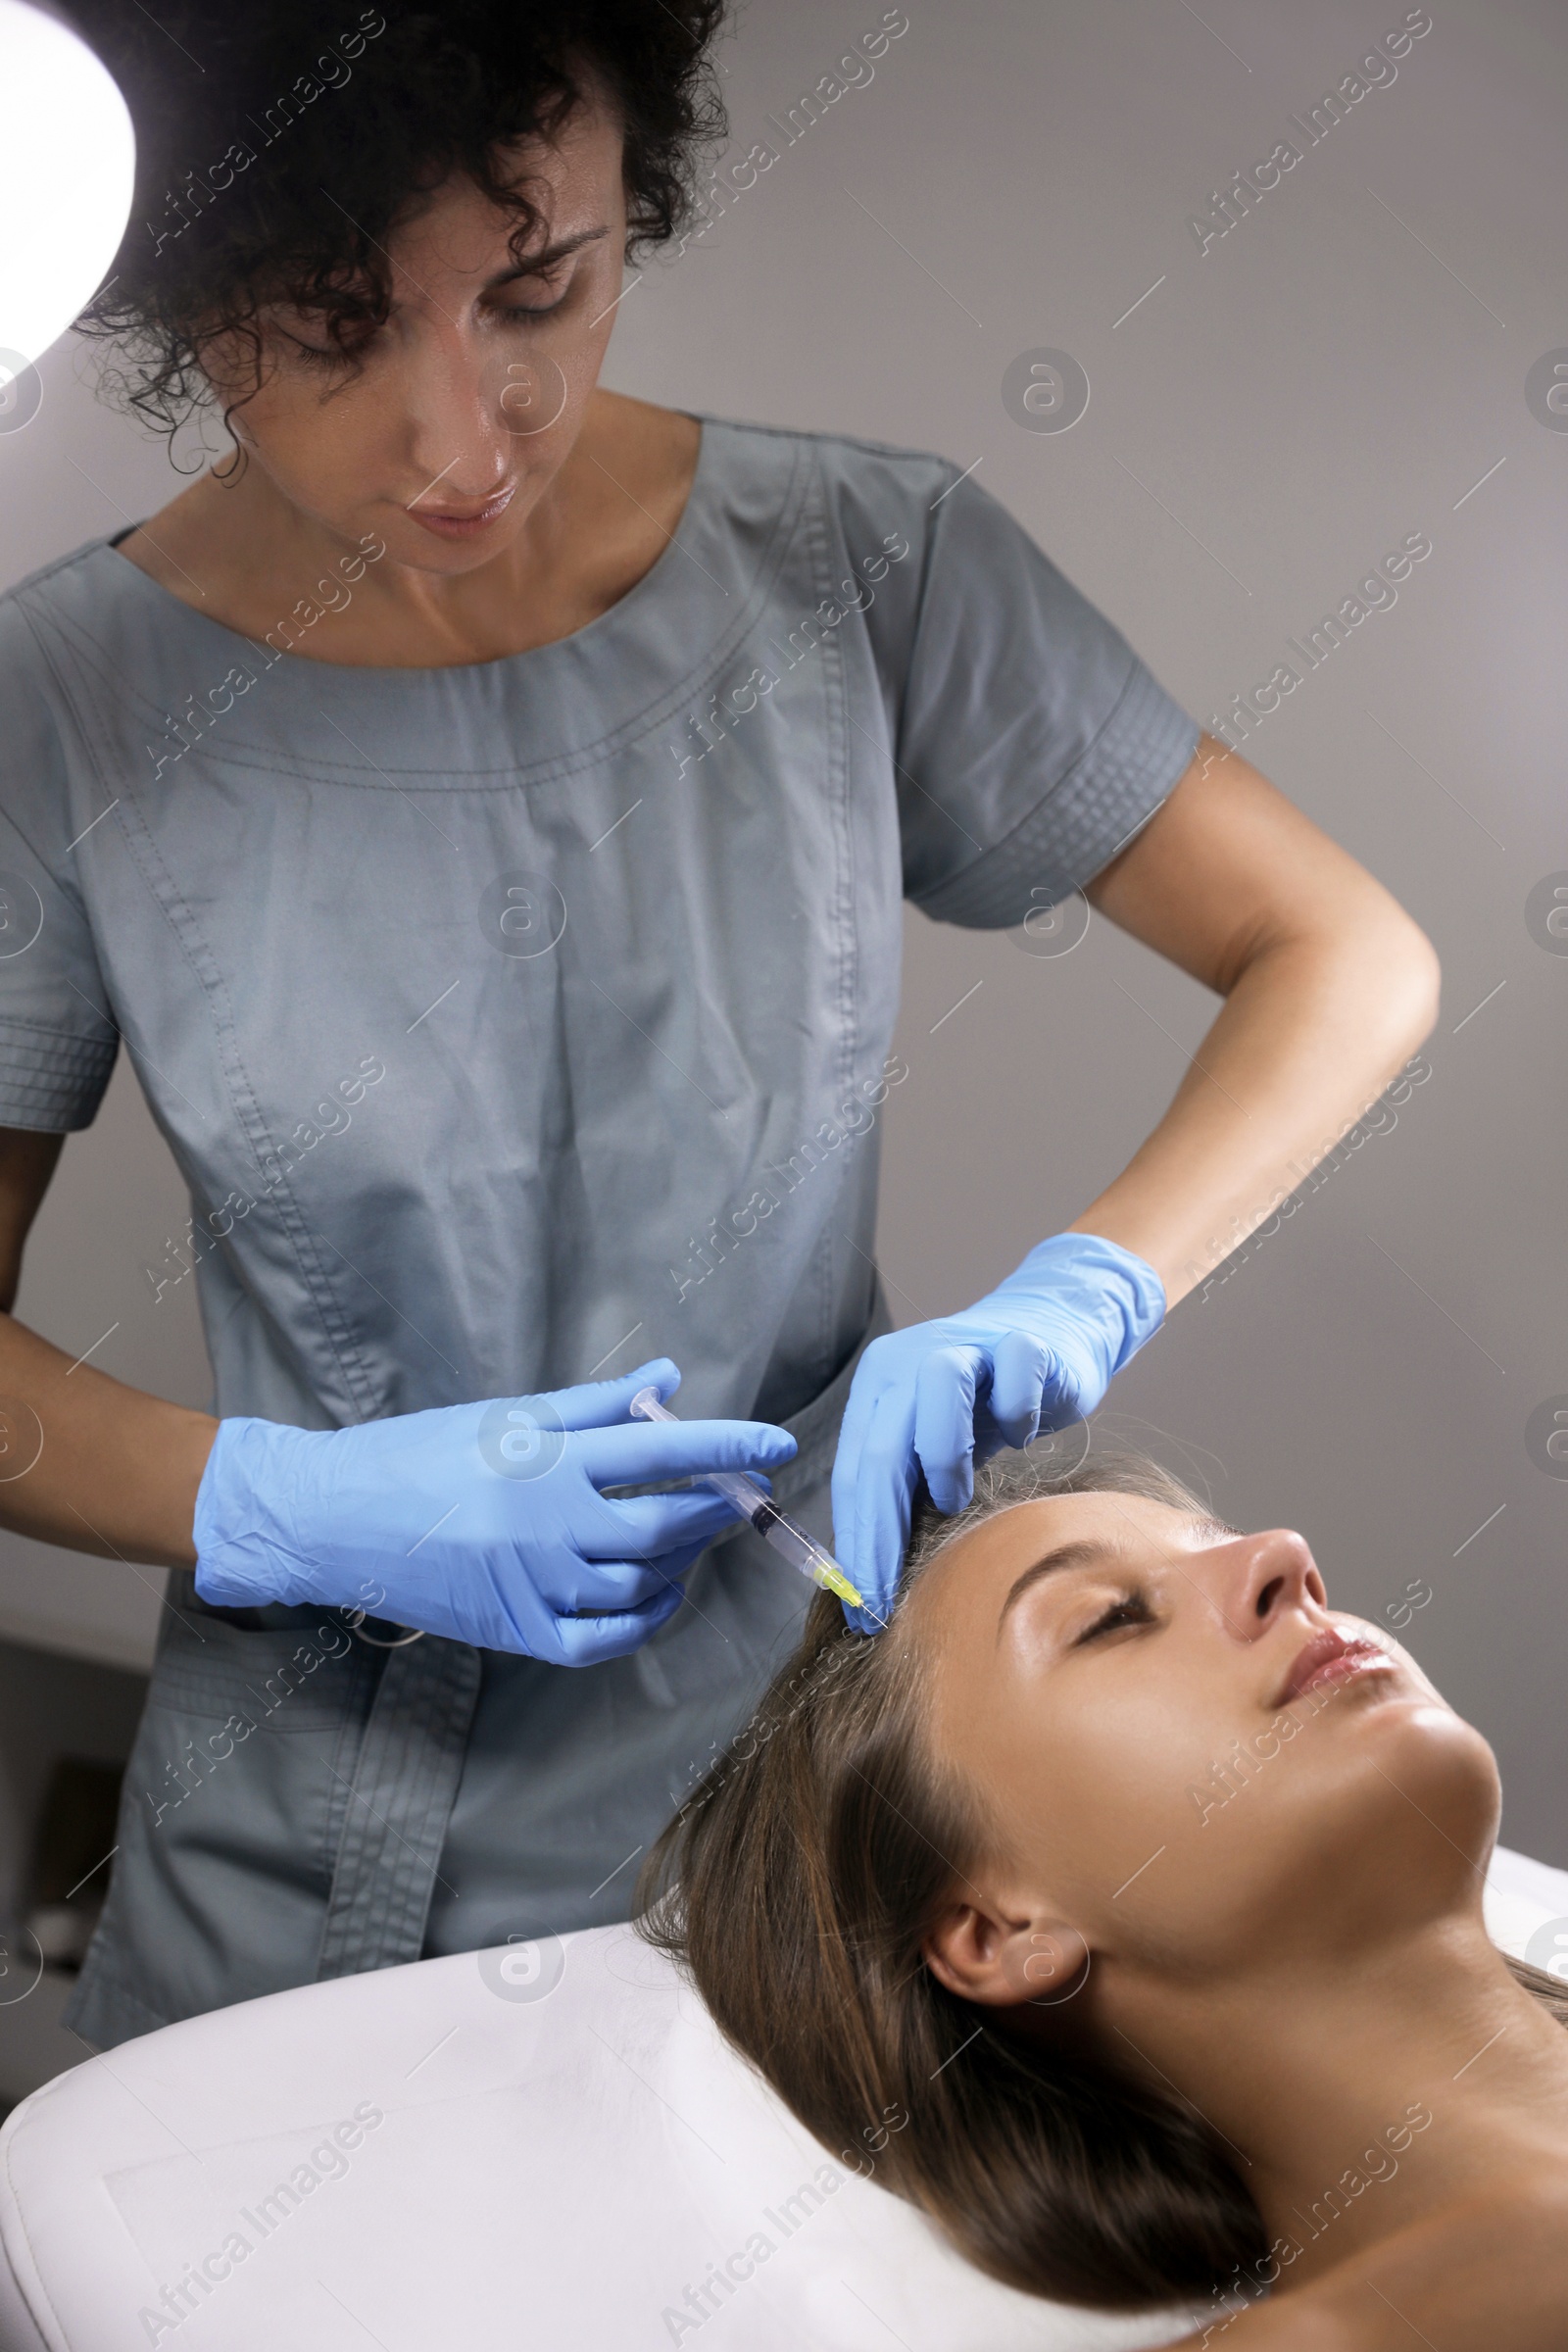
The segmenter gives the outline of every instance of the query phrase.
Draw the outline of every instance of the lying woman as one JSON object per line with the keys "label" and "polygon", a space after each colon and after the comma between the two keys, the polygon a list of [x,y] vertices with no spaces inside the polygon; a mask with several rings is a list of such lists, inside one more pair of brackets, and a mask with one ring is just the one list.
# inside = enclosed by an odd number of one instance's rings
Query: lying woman
{"label": "lying woman", "polygon": [[1230,1530],[1151,1461],[1098,1456],[1059,1476],[1045,1444],[983,1468],[969,1509],[942,1519],[922,1496],[891,1631],[872,1641],[847,1629],[831,1595],[817,1601],[802,1650],[660,1842],[643,1883],[644,1934],[684,1961],[720,2027],[818,2139],[918,2205],[985,2271],[1027,2292],[1103,2309],[1199,2308],[1188,2343],[1252,2352],[1562,2351],[1568,2326],[1568,2004],[1551,1979],[1499,1953],[1483,1926],[1482,1886],[1500,1808],[1493,1751],[1384,1633],[1336,1611],[1300,1536]]}

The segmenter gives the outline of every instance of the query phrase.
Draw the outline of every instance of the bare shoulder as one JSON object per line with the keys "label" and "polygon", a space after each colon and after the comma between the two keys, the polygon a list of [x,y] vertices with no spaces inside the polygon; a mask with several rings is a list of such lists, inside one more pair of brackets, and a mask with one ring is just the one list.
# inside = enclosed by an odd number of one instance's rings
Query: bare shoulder
{"label": "bare shoulder", "polygon": [[1561,2352],[1568,2339],[1568,2176],[1552,2166],[1539,2166],[1530,2172],[1451,2202],[1362,2251],[1294,2292],[1289,2285],[1226,2325],[1211,2326],[1171,2348],[1232,2352],[1404,2352],[1413,2341],[1486,2347],[1488,2352]]}

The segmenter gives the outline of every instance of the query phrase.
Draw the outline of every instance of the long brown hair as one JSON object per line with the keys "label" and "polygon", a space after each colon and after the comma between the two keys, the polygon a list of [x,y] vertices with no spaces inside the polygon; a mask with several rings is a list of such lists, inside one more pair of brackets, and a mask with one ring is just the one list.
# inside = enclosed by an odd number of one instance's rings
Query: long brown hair
{"label": "long brown hair", "polygon": [[[918,1667],[908,1643],[852,1633],[831,1594],[812,1605],[799,1652],[777,1676],[752,1721],[702,1781],[653,1850],[638,1888],[641,1933],[683,1963],[718,2025],[821,2144],[923,2209],[971,2261],[1011,2287],[1107,2311],[1152,2308],[1209,2294],[1223,2277],[1268,2261],[1263,2221],[1226,2147],[1194,2111],[1146,2090],[1078,2040],[1037,2047],[943,1986],[922,1960],[923,1941],[982,1839],[960,1790],[943,1780],[922,1747]],[[1097,1454],[1067,1470],[1045,1440],[1026,1452],[1000,1456],[977,1472],[972,1505],[947,1519],[919,1494],[901,1597],[932,1556],[957,1534],[1016,1502],[1060,1494],[1106,1492],[1144,1496],[1208,1520],[1208,1508],[1160,1466],[1137,1454]],[[1543,1973],[1512,1962],[1515,1975],[1568,2023],[1562,1988]]]}

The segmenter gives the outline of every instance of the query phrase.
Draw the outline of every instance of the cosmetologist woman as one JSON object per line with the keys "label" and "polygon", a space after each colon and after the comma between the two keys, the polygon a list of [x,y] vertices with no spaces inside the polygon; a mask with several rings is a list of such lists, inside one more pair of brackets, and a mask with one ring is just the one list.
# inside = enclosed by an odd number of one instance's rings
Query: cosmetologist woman
{"label": "cosmetologist woman", "polygon": [[[946,1509],[967,1498],[971,1453],[1091,1410],[1192,1276],[1259,1219],[1423,1038],[1435,1011],[1433,954],[1386,893],[1235,755],[1204,737],[994,499],[938,456],[663,410],[595,388],[632,252],[665,245],[690,220],[698,156],[720,123],[710,55],[721,0],[468,0],[350,12],[324,44],[317,6],[79,0],[74,12],[128,95],[140,148],[133,223],[84,324],[118,340],[121,395],[153,421],[226,424],[221,460],[152,518],[77,548],[0,599],[0,1303],[13,1303],[24,1241],[68,1133],[91,1123],[122,1042],[192,1194],[190,1247],[217,1388],[213,1416],[143,1395],[0,1315],[0,1395],[37,1456],[0,1489],[11,1528],[173,1572],[103,1914],[70,2015],[96,2044],[293,1984],[625,1917],[639,1857],[793,1637],[810,1589],[689,1476],[749,1467],[837,1550],[876,1621],[889,1605],[916,1475]],[[879,1112],[907,1072],[892,1054],[905,897],[941,921],[1004,928],[1074,892],[1225,999],[1165,1117],[1109,1188],[970,1308],[892,1334],[872,1271]],[[679,1425],[631,1419],[638,1385],[677,1386]],[[861,41],[873,62],[908,25],[895,8]]]}

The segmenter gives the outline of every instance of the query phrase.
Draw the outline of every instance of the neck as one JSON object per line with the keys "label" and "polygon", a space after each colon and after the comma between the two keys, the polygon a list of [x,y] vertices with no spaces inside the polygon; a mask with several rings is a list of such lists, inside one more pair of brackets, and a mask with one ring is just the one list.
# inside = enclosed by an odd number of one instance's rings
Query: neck
{"label": "neck", "polygon": [[1152,2083],[1177,2086],[1232,2146],[1281,2265],[1294,2283],[1503,2178],[1568,2162],[1568,2034],[1544,2006],[1517,1984],[1486,1933],[1477,1907],[1474,1915],[1437,1920],[1369,1950],[1277,1958],[1268,1968],[1216,1984],[1139,1986],[1136,1998],[1115,2002],[1129,2057],[1136,2051]]}

